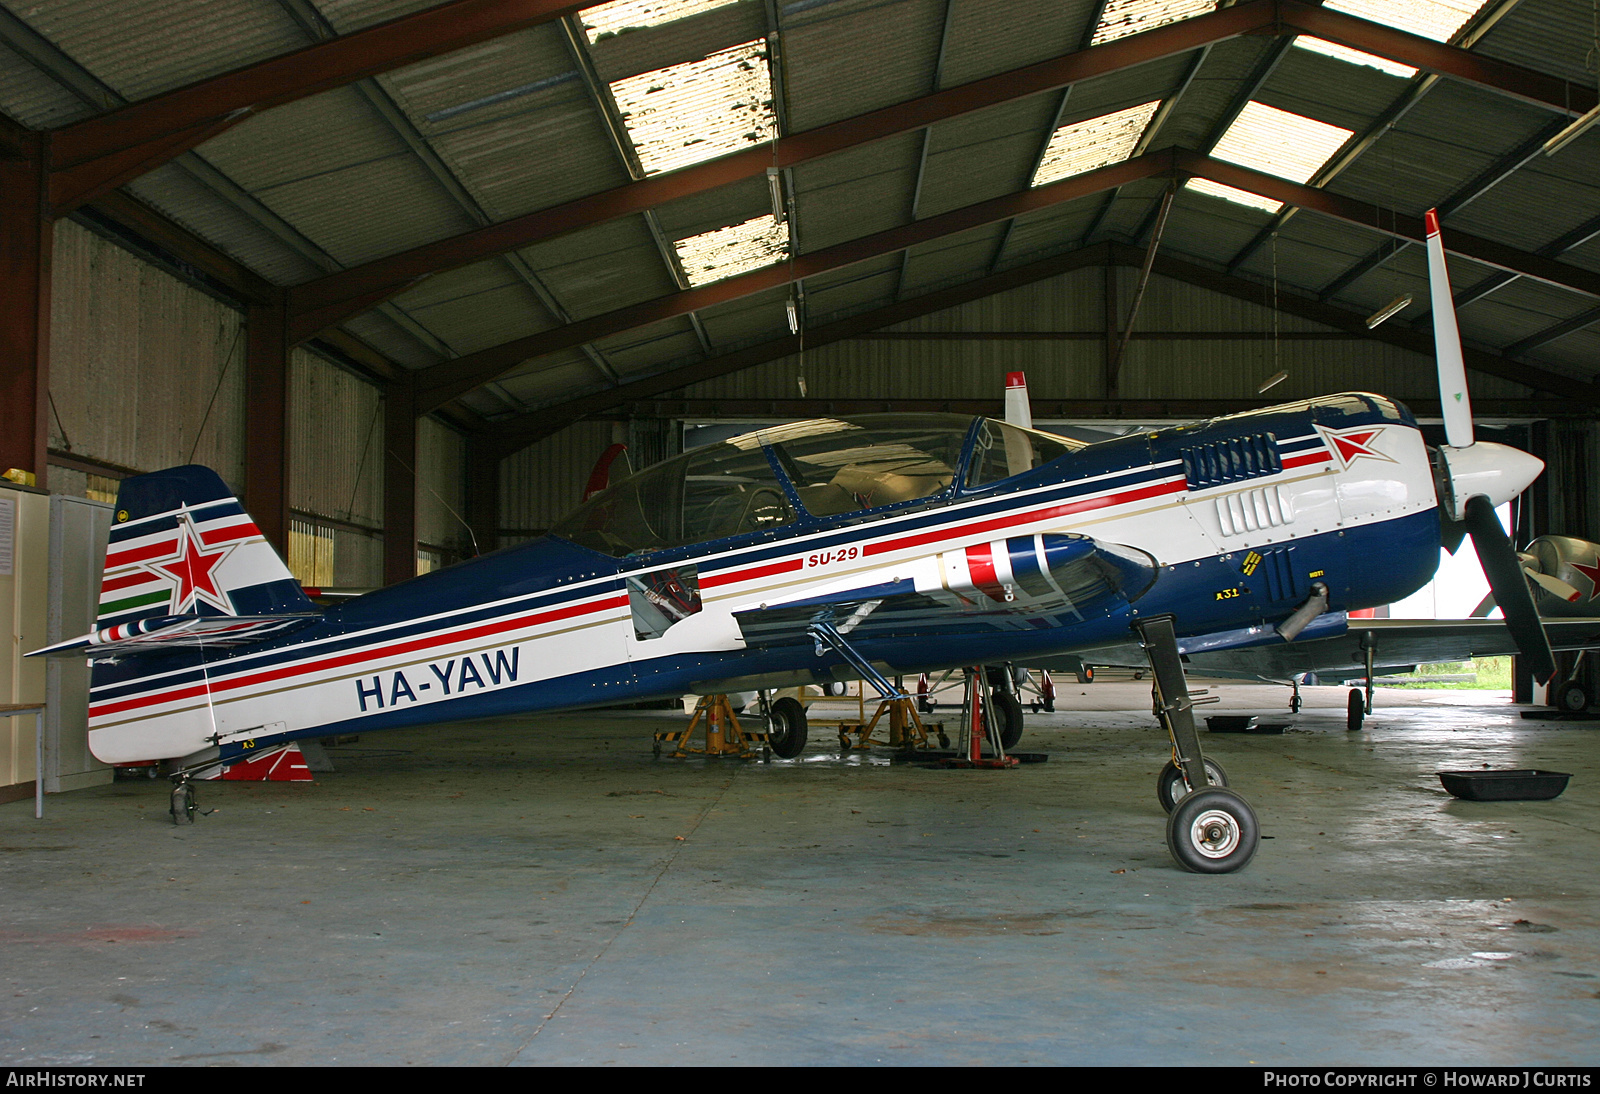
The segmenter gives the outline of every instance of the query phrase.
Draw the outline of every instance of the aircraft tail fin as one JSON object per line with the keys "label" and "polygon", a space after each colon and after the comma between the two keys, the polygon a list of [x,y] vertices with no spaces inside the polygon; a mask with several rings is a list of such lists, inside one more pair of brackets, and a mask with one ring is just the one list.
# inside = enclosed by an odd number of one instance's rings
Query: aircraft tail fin
{"label": "aircraft tail fin", "polygon": [[118,652],[254,641],[320,614],[226,484],[209,468],[189,465],[122,480],[107,549],[95,632],[34,653]]}

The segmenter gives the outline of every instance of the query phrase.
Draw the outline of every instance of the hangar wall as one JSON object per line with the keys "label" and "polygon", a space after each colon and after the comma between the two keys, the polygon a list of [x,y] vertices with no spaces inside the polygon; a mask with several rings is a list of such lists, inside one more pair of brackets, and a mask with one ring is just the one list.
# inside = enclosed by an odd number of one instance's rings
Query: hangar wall
{"label": "hangar wall", "polygon": [[420,557],[429,568],[436,568],[473,555],[471,539],[463,520],[465,503],[466,445],[461,434],[431,418],[423,418],[418,422],[417,451],[418,468],[417,531]]}
{"label": "hangar wall", "polygon": [[[810,397],[989,398],[1000,399],[1006,371],[1026,370],[1034,398],[1099,398],[1104,396],[1106,306],[1105,273],[1099,268],[1080,270],[889,327],[876,334],[1065,333],[1074,336],[1051,340],[1013,338],[929,339],[866,336],[822,346],[804,353],[684,388],[681,396],[692,399],[795,398],[802,366]],[[1437,399],[1437,382],[1431,358],[1153,274],[1139,310],[1134,337],[1123,356],[1118,395],[1143,399],[1255,399],[1259,383],[1283,368],[1291,374],[1269,397],[1286,401],[1343,390],[1366,389],[1400,398]],[[1469,376],[1475,398],[1525,398],[1530,393],[1520,385],[1474,372]],[[1137,284],[1138,270],[1115,268],[1117,315],[1123,324]],[[1248,335],[1238,340],[1143,336],[1227,333]],[[1262,286],[1263,299],[1271,300],[1271,286]]]}
{"label": "hangar wall", "polygon": [[[803,375],[821,414],[828,398],[900,399],[992,399],[997,413],[1007,371],[1026,370],[1035,399],[1099,399],[1105,395],[1106,276],[1102,268],[1072,272],[886,328],[880,334],[913,336],[853,338],[683,388],[664,398],[700,401],[698,413],[716,417],[719,401],[798,399],[797,377]],[[1290,375],[1264,398],[1287,401],[1343,390],[1364,389],[1406,399],[1437,400],[1437,379],[1432,357],[1343,332],[1266,307],[1156,275],[1151,278],[1137,317],[1136,334],[1239,334],[1239,338],[1134,337],[1121,366],[1119,395],[1131,399],[1258,399],[1258,384],[1281,369]],[[589,420],[574,425],[506,459],[501,474],[503,543],[543,528],[577,502],[593,462],[614,437],[622,439],[623,424]],[[1475,398],[1528,398],[1525,387],[1473,371],[1469,376]],[[1113,267],[1118,318],[1123,324],[1137,285],[1138,270]],[[1060,338],[995,337],[1016,334],[1070,334]],[[628,433],[647,425],[670,426],[676,423],[633,421]],[[1594,428],[1582,423],[1567,423],[1559,430]],[[948,338],[951,333],[974,333],[973,338]],[[1564,462],[1552,472],[1568,474]]]}
{"label": "hangar wall", "polygon": [[[194,462],[211,466],[237,491],[243,486],[245,416],[242,313],[183,282],[75,223],[56,221],[50,356],[50,449],[142,471]],[[54,468],[49,486],[55,493],[84,494],[87,484],[84,471]]]}
{"label": "hangar wall", "polygon": [[305,584],[368,588],[382,583],[383,466],[381,457],[383,400],[376,386],[302,348],[296,348],[290,360],[290,503],[292,518],[289,567]]}

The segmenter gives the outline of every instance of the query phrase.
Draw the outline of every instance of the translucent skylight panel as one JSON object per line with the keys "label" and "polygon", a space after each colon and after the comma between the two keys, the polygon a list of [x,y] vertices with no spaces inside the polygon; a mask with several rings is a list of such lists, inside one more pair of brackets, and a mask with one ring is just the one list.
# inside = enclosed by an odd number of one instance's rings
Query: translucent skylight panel
{"label": "translucent skylight panel", "polygon": [[1196,16],[1214,10],[1216,0],[1107,0],[1091,42],[1096,45]]}
{"label": "translucent skylight panel", "polygon": [[1109,114],[1065,125],[1055,131],[1032,180],[1033,187],[1046,184],[1126,159],[1133,151],[1161,101],[1157,100]]}
{"label": "translucent skylight panel", "polygon": [[[1212,150],[1211,157],[1301,183],[1307,182],[1352,135],[1352,131],[1251,101],[1245,107]],[[1275,213],[1282,204],[1202,179],[1195,179],[1186,184],[1192,189]]]}
{"label": "translucent skylight panel", "polygon": [[[1482,6],[1485,0],[1327,0],[1325,7],[1441,42],[1450,41]],[[1303,36],[1294,41],[1297,46],[1356,64],[1368,66],[1406,79],[1416,74],[1415,68],[1331,42]]]}
{"label": "translucent skylight panel", "polygon": [[786,225],[767,214],[745,222],[675,241],[674,245],[691,287],[697,287],[786,260],[789,252],[789,238]]}
{"label": "translucent skylight panel", "polygon": [[776,134],[776,120],[764,38],[715,53],[707,58],[617,81],[610,86],[646,174],[668,171],[727,154],[772,139]]}
{"label": "translucent skylight panel", "polygon": [[738,2],[738,0],[613,0],[607,3],[583,10],[580,15],[591,44],[602,38],[627,30],[657,26]]}

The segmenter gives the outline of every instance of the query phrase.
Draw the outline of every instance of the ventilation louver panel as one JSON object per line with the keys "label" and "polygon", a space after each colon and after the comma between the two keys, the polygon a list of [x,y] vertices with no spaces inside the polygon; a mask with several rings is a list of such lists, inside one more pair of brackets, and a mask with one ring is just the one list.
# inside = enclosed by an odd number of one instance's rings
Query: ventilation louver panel
{"label": "ventilation louver panel", "polygon": [[1274,486],[1243,491],[1216,498],[1216,504],[1221,530],[1224,536],[1239,535],[1285,525],[1293,521],[1294,515],[1290,500],[1282,489]]}
{"label": "ventilation louver panel", "polygon": [[1192,491],[1227,483],[1274,474],[1282,470],[1274,434],[1264,433],[1230,439],[1210,444],[1190,446],[1182,450],[1182,454],[1188,489]]}

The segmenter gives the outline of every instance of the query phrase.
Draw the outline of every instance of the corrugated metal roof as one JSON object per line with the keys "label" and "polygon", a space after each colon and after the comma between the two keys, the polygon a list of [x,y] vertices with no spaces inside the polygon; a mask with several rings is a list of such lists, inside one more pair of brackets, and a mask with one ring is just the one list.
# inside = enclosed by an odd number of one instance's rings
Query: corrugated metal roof
{"label": "corrugated metal roof", "polygon": [[[308,281],[335,265],[357,263],[624,184],[631,150],[617,147],[607,116],[646,111],[607,85],[693,61],[673,77],[687,111],[667,141],[686,157],[766,140],[772,123],[730,125],[727,145],[716,145],[708,123],[731,120],[726,104],[781,102],[789,135],[1074,50],[1096,29],[1093,0],[791,0],[774,3],[779,85],[730,97],[704,56],[772,33],[762,0],[672,2],[669,22],[594,41],[555,22],[440,56],[269,112],[202,146],[190,167],[163,166],[128,189],[280,285]],[[344,327],[408,367],[513,338],[556,322],[538,296],[544,292],[573,318],[598,315],[678,288],[660,245],[770,214],[764,177],[676,199],[648,220],[636,213],[520,250],[539,286],[501,258],[422,281],[382,312],[354,316]],[[1027,187],[1053,130],[1172,97],[1194,59],[1181,55],[1082,83],[1066,97],[1052,90],[797,166],[789,175],[802,254]],[[276,0],[132,0],[113,9],[102,0],[55,0],[17,15],[61,50],[81,87],[98,80],[131,97],[297,48],[313,40]],[[809,321],[854,313],[1102,238],[1143,244],[1165,182],[1156,178],[915,248],[812,279],[806,287]],[[1452,80],[1439,80],[1329,184],[1330,190],[1412,214],[1453,195],[1552,120],[1551,112]],[[1253,92],[1244,117],[1267,107],[1361,134],[1417,84],[1302,49],[1289,50],[1260,88],[1251,82],[1282,40],[1252,36],[1217,44],[1146,144],[1202,150]],[[1552,159],[1537,158],[1446,218],[1446,226],[1535,251],[1585,220],[1600,203],[1600,130]],[[1177,200],[1161,249],[1217,270],[1235,262],[1246,279],[1273,280],[1273,248],[1257,239],[1268,214],[1186,193]],[[1523,0],[1491,28],[1477,49],[1590,85],[1581,54],[1590,29],[1588,0]],[[1361,261],[1381,236],[1304,212],[1279,230],[1276,275],[1284,285],[1313,294]],[[1576,313],[1587,297],[1525,284],[1462,320],[1482,343],[1502,347]],[[595,363],[575,352],[536,362],[497,394],[471,395],[466,404],[489,415],[549,402],[609,383]],[[646,374],[707,352],[687,318],[602,337],[600,347],[620,375]],[[0,109],[36,125],[85,110],[31,61],[0,47]],[[781,289],[707,310],[701,320],[712,353],[782,337],[788,330]],[[311,0],[340,34],[433,5],[437,0]],[[1338,301],[1353,308],[1381,302],[1417,279],[1420,255],[1406,252],[1342,290]],[[1400,22],[1435,1],[1334,0],[1333,7]],[[1590,342],[1587,331],[1528,352],[1531,361],[1566,361]],[[1147,0],[1113,0],[1104,19],[1117,27],[1151,5]],[[1329,139],[1288,175],[1304,178],[1341,134],[1312,126]],[[1562,259],[1600,268],[1600,243],[1589,243]],[[1080,347],[1038,352],[1062,367],[1087,352]],[[1214,154],[1248,160],[1233,134]],[[617,26],[649,23],[643,0]],[[1456,272],[1463,287],[1482,271],[1463,261]],[[1062,160],[1061,170],[1083,170],[1092,157]]]}

